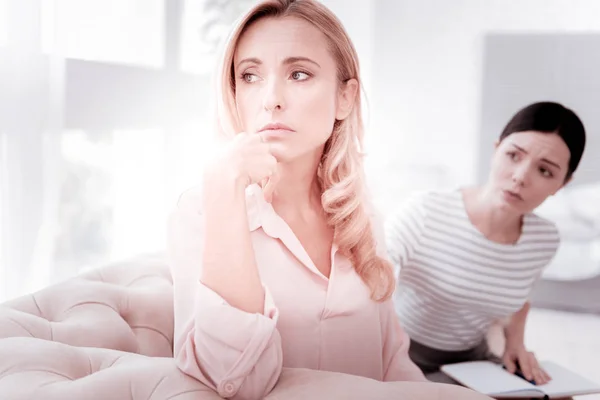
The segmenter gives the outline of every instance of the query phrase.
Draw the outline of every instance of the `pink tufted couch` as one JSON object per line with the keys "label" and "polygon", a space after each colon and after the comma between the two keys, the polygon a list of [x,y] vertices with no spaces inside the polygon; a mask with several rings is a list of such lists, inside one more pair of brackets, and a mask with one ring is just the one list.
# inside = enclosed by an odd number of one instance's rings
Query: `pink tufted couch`
{"label": "pink tufted couch", "polygon": [[[220,398],[211,390],[178,370],[172,359],[173,314],[172,309],[172,286],[168,268],[162,255],[149,255],[95,269],[35,293],[12,300],[0,305],[0,400],[110,400],[114,399],[175,400],[207,400]],[[274,391],[268,396],[267,400],[282,399],[481,399],[488,398],[465,389],[448,385],[403,382],[383,383],[355,376],[301,369],[285,369]]]}

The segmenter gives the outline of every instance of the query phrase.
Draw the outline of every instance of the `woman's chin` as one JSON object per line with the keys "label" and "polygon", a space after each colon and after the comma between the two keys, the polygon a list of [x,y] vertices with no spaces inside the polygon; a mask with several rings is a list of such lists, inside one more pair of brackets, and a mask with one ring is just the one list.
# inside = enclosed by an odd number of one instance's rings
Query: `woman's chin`
{"label": "woman's chin", "polygon": [[272,141],[274,142],[269,142],[271,146],[271,154],[277,159],[279,163],[291,163],[299,162],[311,164],[314,162],[318,163],[322,156],[323,148],[319,146],[315,148],[306,146],[302,147],[294,143],[279,141]]}
{"label": "woman's chin", "polygon": [[510,201],[509,201],[503,196],[500,196],[496,202],[496,208],[504,212],[517,213],[521,213],[522,211],[520,206],[514,202]]}
{"label": "woman's chin", "polygon": [[276,159],[281,163],[289,163],[295,161],[299,159],[304,158],[305,153],[301,151],[298,147],[294,148],[286,144],[280,142],[278,143],[271,143],[271,152]]}
{"label": "woman's chin", "polygon": [[281,163],[284,162],[289,162],[292,155],[289,148],[282,143],[274,142],[276,143],[270,143],[271,147],[270,146],[272,155]]}

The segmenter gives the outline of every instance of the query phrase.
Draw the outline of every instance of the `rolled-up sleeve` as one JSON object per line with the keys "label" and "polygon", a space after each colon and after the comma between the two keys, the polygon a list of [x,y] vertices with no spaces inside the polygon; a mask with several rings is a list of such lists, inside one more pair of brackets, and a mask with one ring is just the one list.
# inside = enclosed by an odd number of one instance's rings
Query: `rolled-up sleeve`
{"label": "rolled-up sleeve", "polygon": [[174,301],[174,357],[178,366],[182,371],[215,390],[222,398],[245,399],[261,399],[273,389],[279,377],[282,367],[281,339],[277,327],[278,311],[266,286],[263,313],[248,313],[230,305],[218,294],[200,282],[202,263],[202,231],[201,198],[198,191],[191,191],[180,198],[176,209],[169,218],[168,239],[168,251],[170,267],[173,279]]}

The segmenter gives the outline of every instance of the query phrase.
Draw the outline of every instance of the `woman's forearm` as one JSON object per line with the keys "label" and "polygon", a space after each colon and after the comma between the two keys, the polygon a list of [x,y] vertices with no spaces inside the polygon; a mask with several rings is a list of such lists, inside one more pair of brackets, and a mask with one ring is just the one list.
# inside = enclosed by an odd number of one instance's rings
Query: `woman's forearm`
{"label": "woman's forearm", "polygon": [[530,308],[530,303],[526,302],[522,308],[514,314],[513,314],[504,328],[504,332],[507,343],[509,342],[513,344],[524,344],[525,334],[525,327],[527,318]]}
{"label": "woman's forearm", "polygon": [[264,313],[264,290],[259,275],[249,230],[245,194],[245,183],[237,177],[231,177],[223,174],[218,177],[206,177],[203,204],[204,225],[203,246],[204,250],[202,264],[201,282],[221,296],[232,306],[244,311],[252,313]]}

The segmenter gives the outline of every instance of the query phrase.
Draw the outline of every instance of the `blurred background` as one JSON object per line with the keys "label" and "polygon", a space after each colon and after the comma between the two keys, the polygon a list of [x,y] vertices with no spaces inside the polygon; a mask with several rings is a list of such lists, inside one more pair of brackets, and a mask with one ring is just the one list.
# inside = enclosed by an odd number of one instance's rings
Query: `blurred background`
{"label": "blurred background", "polygon": [[[164,248],[165,219],[180,192],[198,181],[203,156],[209,152],[211,83],[217,43],[236,17],[252,2],[243,0],[0,0],[0,301],[28,293],[104,263]],[[588,130],[588,145],[580,171],[571,185],[540,208],[539,212],[558,223],[564,240],[559,253],[534,294],[534,305],[548,309],[582,313],[600,313],[600,74],[600,0],[324,0],[345,25],[360,54],[366,98],[368,174],[373,195],[384,216],[413,191],[478,183],[485,179],[494,141],[514,111],[534,101],[553,100],[575,109]],[[586,329],[600,330],[595,318]]]}

